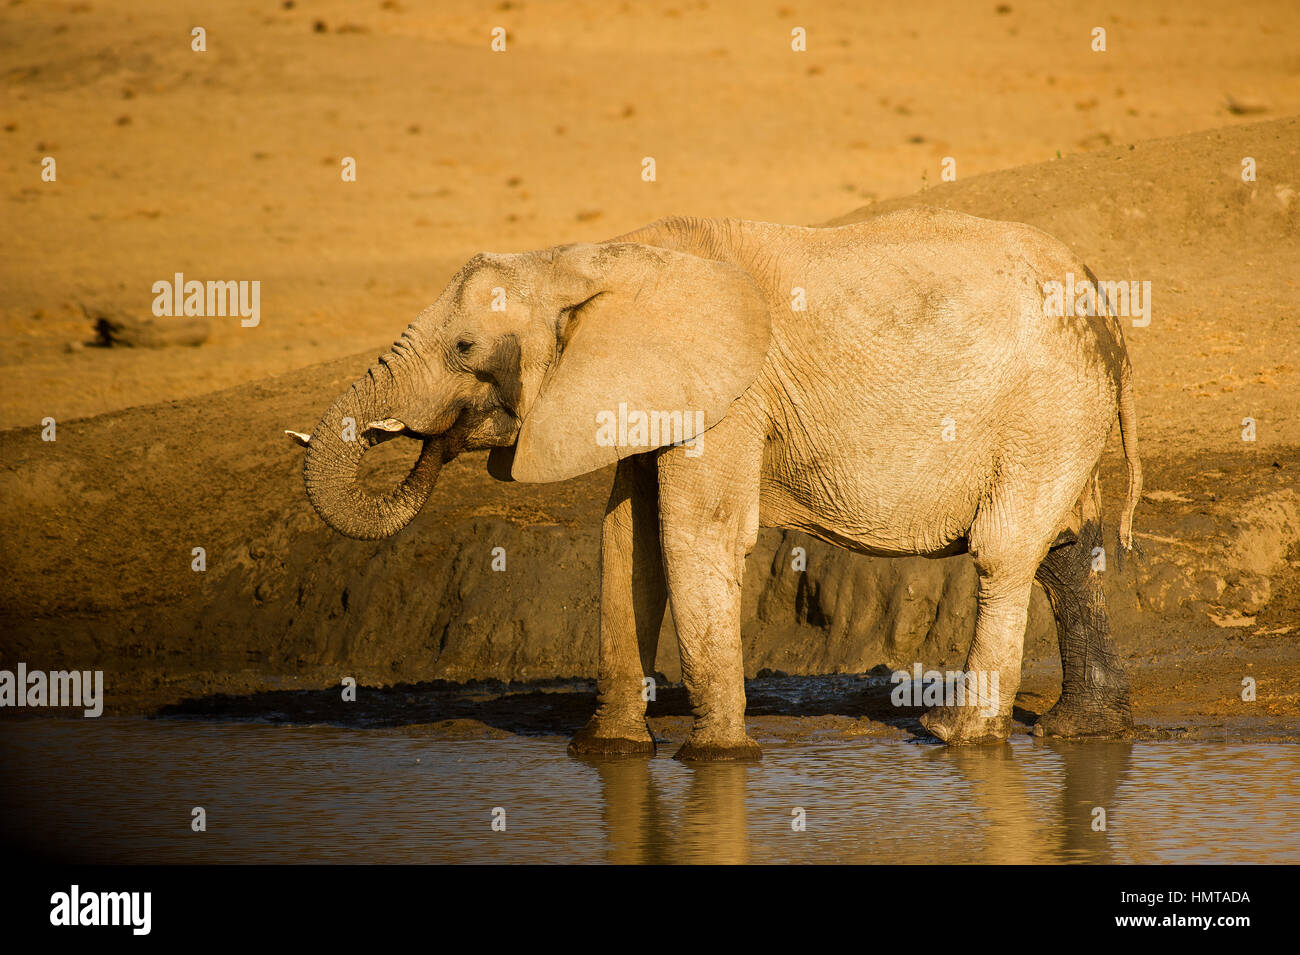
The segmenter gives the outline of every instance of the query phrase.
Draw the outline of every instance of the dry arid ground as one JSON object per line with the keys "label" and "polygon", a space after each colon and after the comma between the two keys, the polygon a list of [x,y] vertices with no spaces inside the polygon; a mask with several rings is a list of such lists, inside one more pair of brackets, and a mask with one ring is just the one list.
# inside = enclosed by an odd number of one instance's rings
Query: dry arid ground
{"label": "dry arid ground", "polygon": [[[983,4],[468,2],[144,3],[12,3],[0,9],[5,236],[0,268],[0,391],[1,662],[107,668],[110,709],[123,713],[221,689],[248,696],[195,706],[257,711],[263,690],[332,686],[344,672],[372,682],[585,676],[594,671],[598,522],[610,481],[607,472],[540,489],[493,485],[475,454],[451,465],[425,514],[393,541],[347,542],[320,525],[302,495],[300,451],[282,440],[281,429],[309,430],[331,398],[389,343],[471,254],[605,239],[670,213],[835,225],[916,203],[1029,222],[1071,244],[1101,278],[1152,283],[1152,322],[1129,329],[1148,488],[1136,522],[1145,555],[1107,577],[1118,641],[1133,671],[1136,715],[1145,732],[1300,737],[1300,120],[1300,9],[1293,3],[1152,2],[1086,10],[1071,2]],[[969,561],[871,561],[810,544],[809,579],[794,584],[783,556],[798,536],[766,531],[749,565],[747,671],[862,673],[878,665],[960,662],[973,618]],[[261,324],[218,318],[200,347],[95,347],[87,311],[149,318],[153,283],[174,275],[261,282]],[[1054,640],[1041,593],[1032,618],[1020,715],[1028,724],[1055,699]],[[832,704],[800,724],[795,705],[759,717],[759,737],[805,726],[882,733],[887,709],[867,701]],[[509,580],[483,572],[484,554],[502,544],[512,553]],[[1115,448],[1107,457],[1108,519],[1122,498]],[[502,717],[503,726],[567,732],[573,713],[540,726]],[[318,705],[310,695],[274,699],[276,709]],[[675,678],[675,648],[663,640],[660,667]],[[1240,701],[1243,677],[1258,678],[1258,702]],[[208,571],[190,571],[192,547],[206,547]],[[507,28],[507,52],[489,49],[492,27]],[[793,28],[807,29],[808,51],[791,51]],[[1106,52],[1089,48],[1094,26],[1107,30]],[[58,421],[57,442],[40,440],[45,417]],[[388,459],[377,479],[402,467],[395,441]],[[669,737],[685,725],[668,713],[657,728]],[[341,180],[342,158],[356,159],[356,182]],[[41,181],[43,158],[56,159],[57,181]],[[206,52],[191,50],[192,28],[206,30]],[[944,158],[955,159],[956,182],[940,181]],[[641,179],[645,156],[656,159],[656,182]],[[475,715],[454,706],[426,717]]]}

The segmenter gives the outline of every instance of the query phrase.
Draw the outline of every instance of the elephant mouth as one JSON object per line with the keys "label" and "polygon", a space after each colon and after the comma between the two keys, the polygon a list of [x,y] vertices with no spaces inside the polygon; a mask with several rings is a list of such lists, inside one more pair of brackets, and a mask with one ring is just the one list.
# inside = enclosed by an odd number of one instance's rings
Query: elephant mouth
{"label": "elephant mouth", "polygon": [[404,437],[420,441],[439,439],[460,450],[512,451],[523,423],[515,414],[506,409],[494,409],[485,415],[475,415],[470,409],[462,409],[450,422],[440,421],[427,429],[412,426],[398,418],[388,418],[368,422],[361,431],[371,448],[399,437]]}
{"label": "elephant mouth", "polygon": [[494,408],[486,412],[463,411],[447,431],[447,435],[461,435],[465,450],[491,450],[515,445],[521,427],[522,421],[508,409]]}

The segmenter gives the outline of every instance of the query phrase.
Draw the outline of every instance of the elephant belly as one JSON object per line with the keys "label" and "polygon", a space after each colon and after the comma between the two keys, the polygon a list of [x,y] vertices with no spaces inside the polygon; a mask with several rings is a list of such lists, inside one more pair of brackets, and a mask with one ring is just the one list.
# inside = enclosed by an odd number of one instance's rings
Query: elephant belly
{"label": "elephant belly", "polygon": [[830,457],[783,455],[779,446],[771,450],[760,488],[760,524],[795,529],[832,544],[874,556],[945,556],[966,551],[966,538],[975,515],[982,475],[964,475],[965,467],[944,468],[937,463],[891,460],[889,454],[854,455],[847,453]]}

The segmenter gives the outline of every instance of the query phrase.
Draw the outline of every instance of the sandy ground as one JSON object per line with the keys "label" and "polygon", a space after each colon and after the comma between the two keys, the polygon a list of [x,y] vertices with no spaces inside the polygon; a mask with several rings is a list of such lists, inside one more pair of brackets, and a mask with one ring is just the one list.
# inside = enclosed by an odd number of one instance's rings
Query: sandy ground
{"label": "sandy ground", "polygon": [[[159,543],[202,532],[255,563],[265,527],[273,556],[305,506],[290,449],[248,453],[249,433],[310,424],[351,369],[336,367],[192,402],[204,394],[386,346],[469,255],[605,238],[674,212],[806,223],[845,221],[917,201],[1033,223],[1071,243],[1103,277],[1154,283],[1154,321],[1130,332],[1149,484],[1138,527],[1158,560],[1172,563],[1180,538],[1210,540],[1298,487],[1300,435],[1300,123],[1268,121],[1300,113],[1300,9],[1291,3],[1144,3],[1102,16],[1066,3],[937,3],[868,10],[855,5],[504,3],[252,3],[218,8],[144,0],[125,13],[105,3],[12,4],[0,10],[5,254],[0,260],[0,418],[5,516],[3,615],[13,646],[41,639],[134,660],[167,645],[168,660],[138,673],[121,711],[137,712],[222,689],[257,703],[270,686],[321,687],[336,680],[337,667],[283,650],[295,673],[270,678],[250,645],[247,666],[187,662],[191,578],[167,578]],[[1264,558],[1273,590],[1262,609],[1232,602],[1241,588],[1208,545],[1197,553],[1211,592],[1184,615],[1157,616],[1126,648],[1145,732],[1233,733],[1241,729],[1231,702],[1242,673],[1265,668],[1271,710],[1254,718],[1253,735],[1289,738],[1300,732],[1300,557],[1281,523],[1268,540],[1286,553]],[[85,306],[148,316],[154,282],[173,276],[261,281],[261,324],[217,319],[206,345],[162,350],[82,347],[91,336]],[[439,490],[476,497],[440,507],[439,527],[473,513],[563,523],[603,502],[603,479],[505,503],[456,470]],[[1026,725],[1054,699],[1051,653],[1029,659],[1021,706]],[[851,693],[826,706],[854,733],[881,715]],[[88,441],[44,448],[35,437],[45,415]],[[774,704],[754,732],[815,731]],[[490,30],[507,28],[507,52],[490,51]],[[790,51],[791,29],[807,29],[808,52]],[[957,183],[939,182],[943,157],[956,159]],[[57,159],[57,182],[40,181],[42,157]],[[1242,157],[1257,159],[1258,181],[1241,182]],[[341,157],[357,159],[357,182],[341,181]],[[1093,27],[1107,29],[1107,52],[1089,50]],[[190,50],[193,27],[207,29],[207,52]],[[215,628],[201,635],[214,645],[241,631]],[[641,180],[643,157],[656,158],[657,181]],[[447,719],[493,720],[451,705]],[[1256,421],[1257,441],[1241,441],[1243,418]],[[665,710],[661,734],[682,729]]]}
{"label": "sandy ground", "polygon": [[[123,9],[107,2],[15,3],[0,9],[4,99],[0,119],[7,225],[0,269],[1,427],[17,427],[196,394],[389,343],[462,262],[479,250],[509,251],[608,237],[674,212],[815,224],[875,199],[905,195],[939,181],[941,159],[951,155],[959,178],[1114,145],[1300,112],[1300,9],[1292,2],[1147,2],[1100,15],[1072,3],[813,4],[533,2],[326,2],[211,4],[141,0]],[[253,330],[219,322],[207,347],[167,353],[64,349],[90,338],[82,304],[108,304],[147,316],[154,282],[179,271],[196,278],[261,280],[263,322]],[[490,30],[508,30],[506,53],[490,51]],[[357,182],[340,181],[343,156],[357,159]],[[57,160],[57,183],[40,181],[44,156]],[[1090,31],[1107,30],[1107,52],[1092,53]],[[191,29],[207,30],[207,52],[191,51]],[[793,28],[807,30],[807,52],[791,51]],[[640,178],[645,156],[656,158],[657,181]]]}

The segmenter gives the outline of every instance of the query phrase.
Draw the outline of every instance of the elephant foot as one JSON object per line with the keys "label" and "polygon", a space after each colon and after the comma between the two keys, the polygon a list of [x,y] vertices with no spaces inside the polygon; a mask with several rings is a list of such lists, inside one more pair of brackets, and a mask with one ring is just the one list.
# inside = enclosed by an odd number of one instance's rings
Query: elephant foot
{"label": "elephant foot", "polygon": [[675,755],[675,759],[685,761],[756,761],[762,758],[761,747],[752,739],[742,733],[739,737],[713,738],[709,739],[697,737],[693,734],[689,736]]}
{"label": "elephant foot", "polygon": [[1010,733],[1010,715],[985,716],[977,706],[939,706],[931,709],[921,717],[920,722],[929,733],[945,743],[953,744],[1005,741]]}
{"label": "elephant foot", "polygon": [[1034,736],[1074,738],[1088,737],[1095,738],[1112,738],[1128,734],[1133,728],[1131,707],[1127,694],[1109,700],[1063,694],[1056,704],[1038,720],[1033,729]]}
{"label": "elephant foot", "polygon": [[614,757],[638,755],[654,755],[656,750],[655,741],[643,720],[638,728],[635,724],[625,723],[618,728],[603,722],[594,716],[591,721],[573,737],[568,746],[569,755],[577,757]]}

